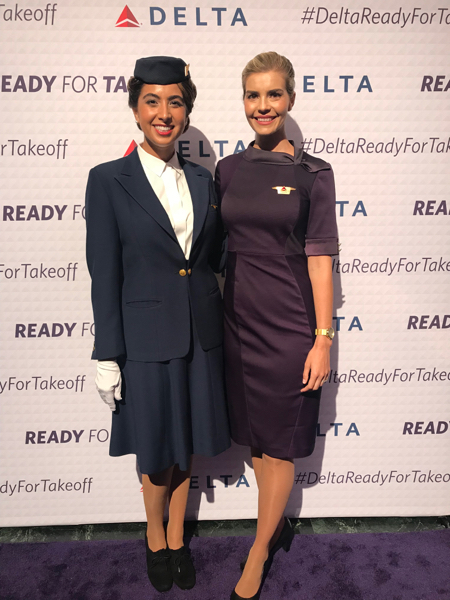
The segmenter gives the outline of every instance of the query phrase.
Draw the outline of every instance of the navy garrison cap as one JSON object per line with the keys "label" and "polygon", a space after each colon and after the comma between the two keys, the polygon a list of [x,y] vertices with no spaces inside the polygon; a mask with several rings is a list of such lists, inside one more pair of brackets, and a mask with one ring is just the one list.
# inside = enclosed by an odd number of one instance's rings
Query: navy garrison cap
{"label": "navy garrison cap", "polygon": [[190,78],[189,67],[182,59],[173,57],[163,56],[152,56],[154,57],[141,58],[136,61],[134,73],[134,77],[139,79],[145,83],[150,84],[169,85],[183,82]]}

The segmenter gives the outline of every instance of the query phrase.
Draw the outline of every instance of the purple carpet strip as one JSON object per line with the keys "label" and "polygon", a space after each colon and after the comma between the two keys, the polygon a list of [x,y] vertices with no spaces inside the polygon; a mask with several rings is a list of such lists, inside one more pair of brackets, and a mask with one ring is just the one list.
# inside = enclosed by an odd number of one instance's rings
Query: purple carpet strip
{"label": "purple carpet strip", "polygon": [[[109,541],[0,544],[0,600],[148,600],[164,598],[168,600],[227,600],[240,575],[239,563],[245,556],[252,542],[250,537],[216,537],[212,538],[192,538],[189,543],[197,570],[197,586],[189,591],[182,591],[175,586],[164,595],[156,592],[147,580],[144,541]],[[296,535],[289,554],[281,550],[276,556],[261,593],[261,600],[450,600],[450,530],[403,533],[305,535]]]}

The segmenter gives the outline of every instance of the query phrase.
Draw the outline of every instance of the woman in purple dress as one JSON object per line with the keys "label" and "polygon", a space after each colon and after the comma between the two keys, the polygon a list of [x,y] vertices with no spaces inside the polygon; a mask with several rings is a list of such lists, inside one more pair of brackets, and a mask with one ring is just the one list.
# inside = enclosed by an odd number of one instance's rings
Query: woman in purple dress
{"label": "woman in purple dress", "polygon": [[226,379],[232,438],[239,444],[250,446],[259,493],[257,534],[247,559],[243,564],[243,573],[230,598],[257,598],[264,569],[268,567],[276,551],[283,547],[287,552],[293,539],[293,531],[289,520],[283,516],[294,480],[294,459],[309,456],[314,450],[321,388],[329,373],[332,338],[332,255],[338,251],[333,172],[329,164],[295,147],[286,137],[285,120],[294,103],[294,71],[291,62],[273,51],[257,56],[247,64],[242,75],[246,118],[255,133],[255,141],[242,153],[225,158],[217,164],[216,185],[223,221],[228,233],[227,275],[224,294],[225,316],[225,355]]}

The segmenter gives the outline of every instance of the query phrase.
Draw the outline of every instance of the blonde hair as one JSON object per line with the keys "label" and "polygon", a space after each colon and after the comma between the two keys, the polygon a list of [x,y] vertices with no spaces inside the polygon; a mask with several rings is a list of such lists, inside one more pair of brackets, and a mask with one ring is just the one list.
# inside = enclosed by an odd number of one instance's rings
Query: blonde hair
{"label": "blonde hair", "polygon": [[247,78],[254,73],[261,73],[274,70],[279,72],[285,76],[286,86],[286,91],[291,98],[294,93],[295,87],[295,74],[293,66],[289,59],[272,51],[268,52],[260,53],[247,63],[242,73],[242,80],[243,92],[245,95],[245,87]]}

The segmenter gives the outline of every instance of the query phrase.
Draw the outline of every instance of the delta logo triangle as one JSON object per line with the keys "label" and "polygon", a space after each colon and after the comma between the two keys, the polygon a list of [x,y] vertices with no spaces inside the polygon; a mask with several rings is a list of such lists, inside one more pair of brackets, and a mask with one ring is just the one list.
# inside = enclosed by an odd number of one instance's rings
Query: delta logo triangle
{"label": "delta logo triangle", "polygon": [[116,23],[115,27],[140,27],[139,23],[127,5],[126,5],[119,17]]}
{"label": "delta logo triangle", "polygon": [[130,144],[127,150],[124,155],[124,157],[129,155],[137,146],[136,142],[133,140]]}

